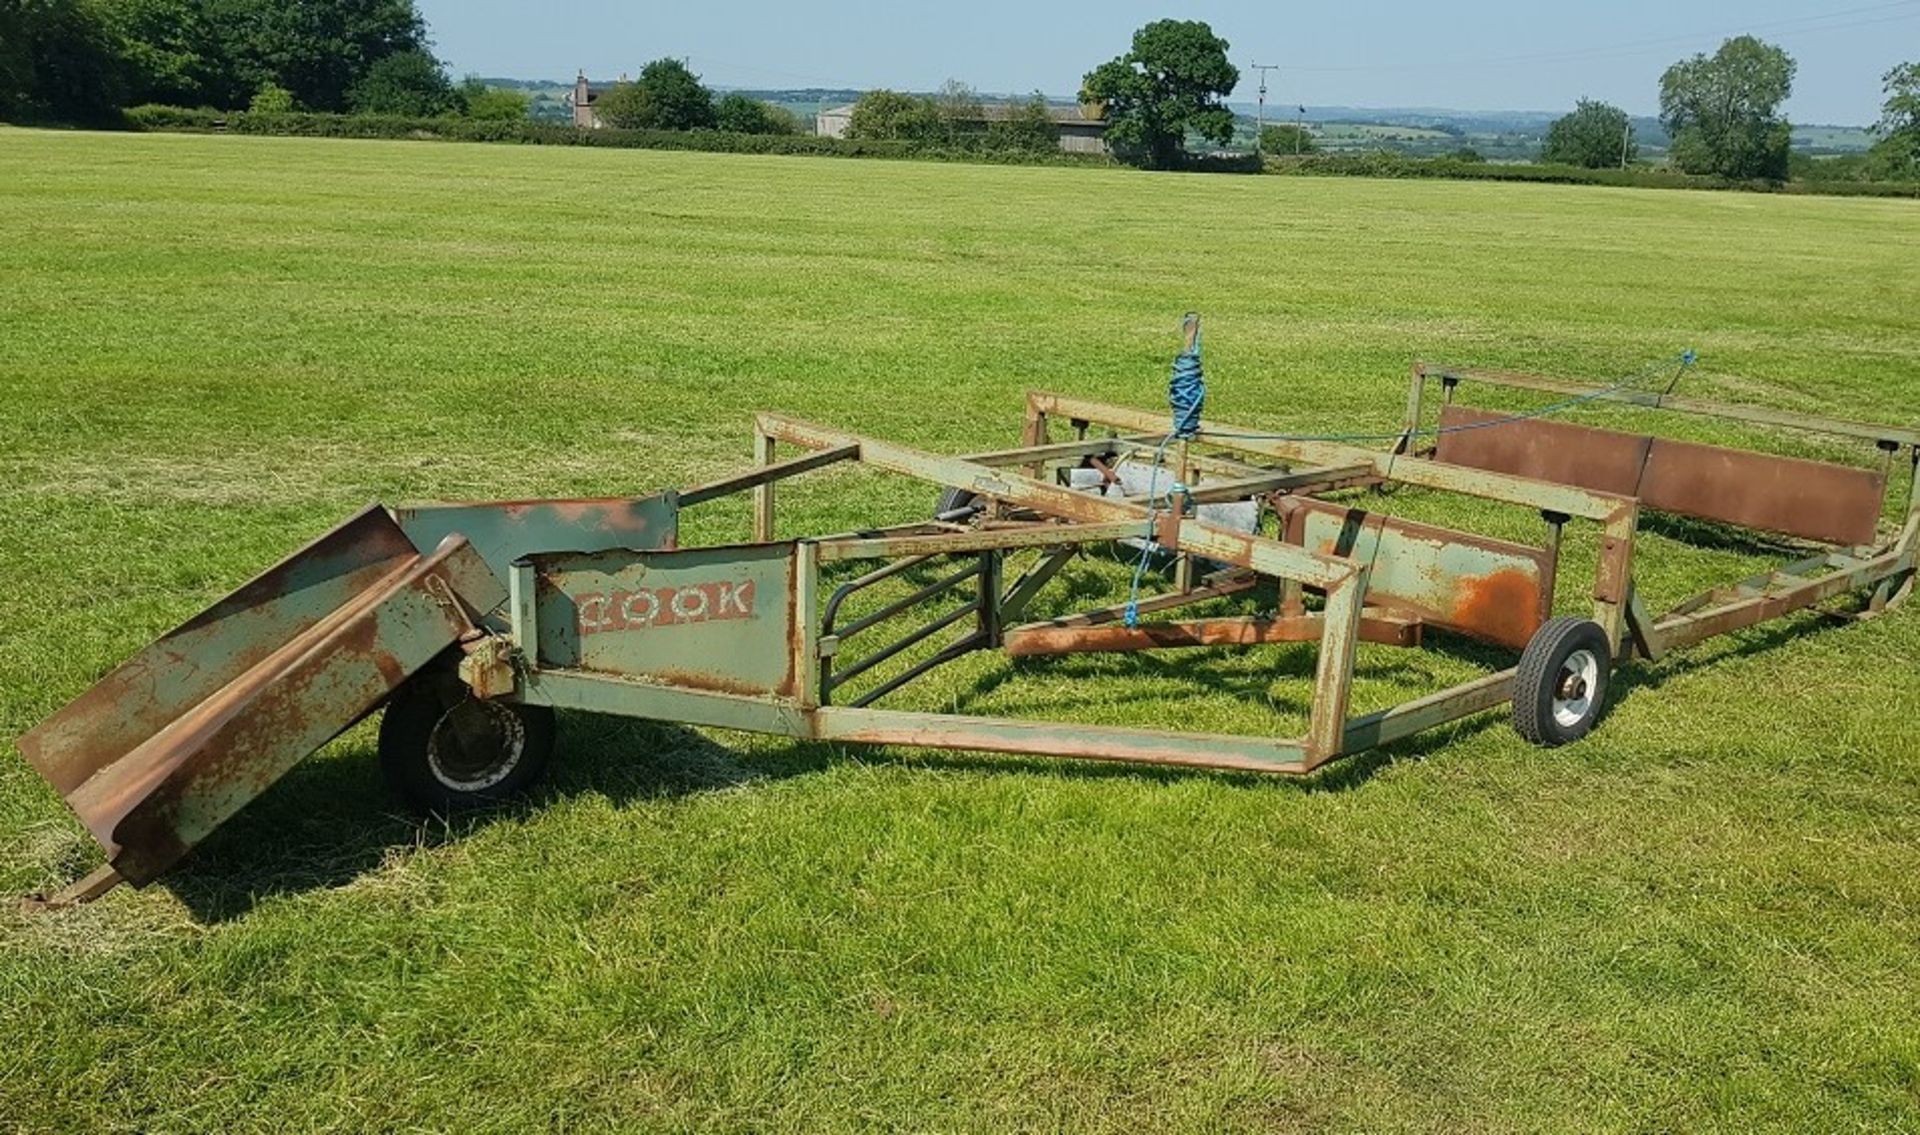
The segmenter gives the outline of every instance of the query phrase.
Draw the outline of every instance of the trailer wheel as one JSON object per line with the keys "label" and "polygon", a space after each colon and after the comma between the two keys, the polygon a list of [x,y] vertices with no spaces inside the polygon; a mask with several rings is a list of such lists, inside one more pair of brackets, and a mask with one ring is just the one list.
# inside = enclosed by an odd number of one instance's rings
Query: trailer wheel
{"label": "trailer wheel", "polygon": [[948,488],[943,491],[938,499],[933,515],[935,520],[955,520],[964,519],[963,510],[968,514],[975,510],[975,506],[978,499],[977,494],[967,490],[956,488]]}
{"label": "trailer wheel", "polygon": [[527,790],[542,777],[554,746],[554,716],[551,708],[475,698],[455,676],[425,673],[403,685],[388,702],[379,732],[379,758],[387,782],[411,805],[424,813],[446,814],[499,803]]}
{"label": "trailer wheel", "polygon": [[1523,653],[1514,680],[1512,711],[1514,728],[1523,737],[1537,745],[1552,747],[1576,741],[1592,731],[1604,707],[1610,676],[1611,646],[1604,629],[1592,621],[1563,615],[1549,620],[1536,632]]}

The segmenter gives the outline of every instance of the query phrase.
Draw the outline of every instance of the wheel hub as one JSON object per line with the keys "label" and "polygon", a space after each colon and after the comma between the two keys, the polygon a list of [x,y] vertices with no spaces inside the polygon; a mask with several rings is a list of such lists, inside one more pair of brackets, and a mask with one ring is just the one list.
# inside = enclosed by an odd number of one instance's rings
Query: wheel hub
{"label": "wheel hub", "polygon": [[453,706],[442,716],[429,738],[427,757],[432,774],[447,787],[462,791],[476,791],[490,788],[505,779],[517,765],[525,746],[525,726],[508,707],[486,700],[469,698]]}

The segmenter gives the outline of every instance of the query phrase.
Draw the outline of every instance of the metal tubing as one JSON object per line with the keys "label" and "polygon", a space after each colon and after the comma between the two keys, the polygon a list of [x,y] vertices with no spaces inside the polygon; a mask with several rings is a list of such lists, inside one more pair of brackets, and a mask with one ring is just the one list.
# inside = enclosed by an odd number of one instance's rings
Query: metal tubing
{"label": "metal tubing", "polygon": [[678,495],[678,504],[683,508],[702,503],[747,489],[757,487],[843,461],[858,459],[858,446],[846,446],[813,453],[683,490]]}
{"label": "metal tubing", "polygon": [[[837,602],[830,610],[823,624],[823,632],[834,637],[841,643],[866,630],[979,574],[982,568],[977,561],[940,580],[925,586],[842,628],[835,628],[832,618],[837,612]],[[840,601],[849,584],[836,591],[834,599]]]}
{"label": "metal tubing", "polygon": [[[1144,624],[1132,628],[1110,624],[1084,627],[1055,627],[1044,624],[1008,630],[1003,647],[1010,657],[1194,647],[1239,646],[1320,641],[1326,624],[1318,614],[1276,618],[1232,617]],[[1403,647],[1417,645],[1420,625],[1415,621],[1377,613],[1361,618],[1358,634],[1363,641]]]}
{"label": "metal tubing", "polygon": [[[1203,585],[1188,593],[1176,593],[1141,599],[1134,608],[1141,615],[1172,609],[1251,590],[1258,585],[1257,577],[1247,577]],[[1123,619],[1127,604],[1120,604],[1014,628],[1018,630],[1099,625]]]}
{"label": "metal tubing", "polygon": [[856,708],[863,708],[932,670],[966,654],[987,646],[976,633],[959,640],[943,648],[937,653],[853,700],[850,705]]}
{"label": "metal tubing", "polygon": [[1415,366],[1416,381],[1423,383],[1429,377],[1472,382],[1574,396],[1593,396],[1598,400],[1796,429],[1877,442],[1885,441],[1900,445],[1920,446],[1920,431],[1764,408],[1666,396],[1656,392],[1628,389],[1610,389],[1592,384],[1521,373],[1471,368],[1455,368],[1423,363]]}
{"label": "metal tubing", "polygon": [[[1145,507],[1047,484],[1037,479],[860,437],[779,415],[761,414],[757,420],[761,432],[814,449],[860,443],[865,464],[953,486],[1071,520],[1097,522],[1137,519],[1144,525],[1150,514]],[[1177,539],[1162,542],[1165,546],[1325,588],[1350,575],[1353,569],[1347,562],[1274,541],[1252,536],[1189,518],[1177,523]]]}
{"label": "metal tubing", "polygon": [[1310,710],[1306,761],[1311,768],[1337,757],[1344,751],[1344,734],[1361,616],[1370,572],[1362,566],[1349,579],[1328,590],[1323,615],[1324,627],[1316,668],[1314,700]]}
{"label": "metal tubing", "polygon": [[847,539],[818,542],[822,562],[912,555],[957,554],[995,549],[1007,550],[1112,541],[1140,535],[1142,524],[1129,520],[1090,524],[1045,523],[1012,528],[922,536],[893,536],[870,539]]}
{"label": "metal tubing", "polygon": [[1511,668],[1390,709],[1354,718],[1345,727],[1342,745],[1343,752],[1352,753],[1380,746],[1443,723],[1496,707],[1512,699],[1512,684],[1516,671]]}
{"label": "metal tubing", "polygon": [[[1587,519],[1604,520],[1622,499],[1616,495],[1508,475],[1423,461],[1396,460],[1393,454],[1340,443],[1240,437],[1202,430],[1195,440],[1223,448],[1283,460],[1327,466],[1368,465],[1380,479],[1457,492],[1476,497],[1561,512]],[[1040,392],[1028,394],[1029,406],[1050,413],[1068,413],[1119,428],[1142,429],[1164,416]]]}
{"label": "metal tubing", "polygon": [[1030,602],[1060,570],[1078,554],[1078,547],[1050,549],[1032,566],[1012,583],[999,602],[1001,621],[1019,619]]}
{"label": "metal tubing", "polygon": [[[761,544],[774,541],[775,520],[774,515],[775,508],[774,489],[771,480],[754,485],[752,503],[753,515],[752,524],[753,540]],[[776,465],[776,440],[764,431],[758,431],[755,440],[755,455],[757,464],[764,468]]]}
{"label": "metal tubing", "polygon": [[839,670],[822,679],[828,691],[835,689],[875,666],[892,658],[908,648],[977,612],[977,603],[970,603],[929,624],[864,658],[843,670]]}
{"label": "metal tubing", "polygon": [[865,709],[828,707],[814,714],[815,737],[825,740],[993,752],[1037,756],[1123,761],[1215,769],[1297,774],[1308,772],[1299,740],[1278,740],[1219,734],[1183,733],[1152,729],[986,718]]}
{"label": "metal tubing", "polygon": [[1682,648],[1711,637],[1770,620],[1854,590],[1864,588],[1914,567],[1914,552],[1910,549],[1878,557],[1855,568],[1772,592],[1751,596],[1693,613],[1663,619],[1655,626],[1668,648]]}

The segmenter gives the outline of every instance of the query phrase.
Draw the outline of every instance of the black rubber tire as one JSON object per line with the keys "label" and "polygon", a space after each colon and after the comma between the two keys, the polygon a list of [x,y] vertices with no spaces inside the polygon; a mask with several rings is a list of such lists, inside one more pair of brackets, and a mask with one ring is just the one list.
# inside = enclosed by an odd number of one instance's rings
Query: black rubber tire
{"label": "black rubber tire", "polygon": [[[1611,666],[1611,648],[1604,630],[1591,620],[1562,615],[1548,620],[1535,634],[1522,654],[1513,683],[1512,724],[1520,736],[1539,746],[1552,747],[1574,742],[1591,732],[1605,709]],[[1583,652],[1592,669],[1582,684],[1581,697],[1561,699],[1563,681],[1568,680],[1568,661]]]}
{"label": "black rubber tire", "polygon": [[[413,808],[423,813],[443,815],[496,805],[524,793],[543,777],[554,747],[555,723],[552,708],[474,698],[457,676],[438,668],[418,674],[394,692],[385,710],[379,733],[378,752],[383,774],[391,787]],[[497,743],[511,737],[515,751],[508,757],[503,743],[469,753],[470,741],[477,736]],[[455,725],[466,725],[465,736],[454,733]]]}
{"label": "black rubber tire", "polygon": [[967,490],[956,488],[948,488],[943,491],[938,499],[933,515],[937,519],[951,512],[968,507],[978,499],[976,494]]}

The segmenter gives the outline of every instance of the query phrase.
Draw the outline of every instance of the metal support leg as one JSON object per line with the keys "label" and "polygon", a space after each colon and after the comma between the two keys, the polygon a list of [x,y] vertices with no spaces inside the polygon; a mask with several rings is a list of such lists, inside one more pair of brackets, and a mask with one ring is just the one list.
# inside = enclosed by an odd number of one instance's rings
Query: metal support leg
{"label": "metal support leg", "polygon": [[[757,485],[753,490],[753,542],[764,543],[774,541],[774,515],[775,503],[773,482]],[[769,466],[775,463],[776,441],[769,435],[762,433],[756,436],[756,460],[761,467]]]}

